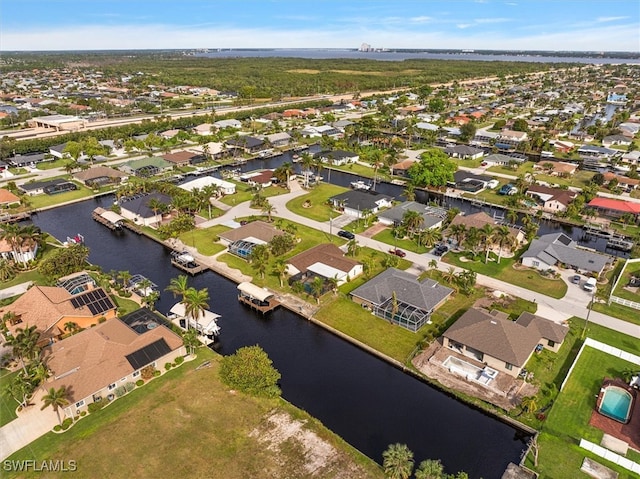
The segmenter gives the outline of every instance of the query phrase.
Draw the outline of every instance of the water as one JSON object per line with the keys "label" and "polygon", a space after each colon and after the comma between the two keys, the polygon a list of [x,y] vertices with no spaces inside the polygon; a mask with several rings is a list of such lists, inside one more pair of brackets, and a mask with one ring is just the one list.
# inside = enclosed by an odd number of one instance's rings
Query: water
{"label": "water", "polygon": [[506,52],[502,54],[456,53],[416,52],[402,51],[365,52],[349,49],[284,49],[262,50],[238,50],[226,49],[218,51],[211,51],[207,53],[198,53],[194,56],[212,58],[261,58],[272,57],[322,59],[358,59],[388,61],[419,60],[455,60],[478,61],[502,61],[548,63],[574,63],[597,64],[633,64],[640,63],[640,58],[612,58],[579,56],[579,52],[574,56],[546,56],[529,53],[517,54],[513,52]]}
{"label": "water", "polygon": [[[270,316],[264,317],[245,308],[236,300],[236,284],[208,271],[189,280],[192,287],[209,289],[211,310],[220,314],[221,337],[216,349],[223,354],[228,354],[243,346],[258,344],[265,349],[282,375],[281,385],[284,398],[309,413],[366,455],[380,463],[382,453],[390,443],[406,443],[414,452],[417,462],[429,458],[440,458],[449,472],[468,471],[471,477],[499,478],[509,462],[519,462],[527,437],[509,425],[466,405],[292,313],[284,309],[274,311]],[[169,251],[151,240],[128,231],[116,234],[91,219],[91,212],[96,206],[108,207],[114,198],[105,197],[42,212],[32,218],[35,224],[60,239],[81,232],[91,252],[89,260],[106,270],[127,270],[134,274],[142,274],[158,285],[162,294],[157,306],[160,312],[167,313],[176,300],[165,290],[171,279],[181,273],[170,265]]]}
{"label": "water", "polygon": [[600,410],[602,413],[620,422],[626,422],[630,411],[631,397],[629,393],[616,387],[608,386],[605,391]]}

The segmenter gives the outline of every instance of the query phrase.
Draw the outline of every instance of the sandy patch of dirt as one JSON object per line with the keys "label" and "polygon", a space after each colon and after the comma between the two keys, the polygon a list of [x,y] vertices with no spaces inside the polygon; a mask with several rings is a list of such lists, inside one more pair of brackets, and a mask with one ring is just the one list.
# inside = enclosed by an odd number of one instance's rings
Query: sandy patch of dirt
{"label": "sandy patch of dirt", "polygon": [[306,421],[298,420],[283,412],[275,411],[265,418],[259,427],[250,432],[250,436],[257,439],[271,451],[282,454],[281,459],[283,463],[288,462],[284,451],[299,450],[304,461],[298,465],[302,469],[301,473],[309,477],[331,477],[338,478],[367,477],[366,473],[359,468],[347,454],[338,450],[328,442],[306,427]]}

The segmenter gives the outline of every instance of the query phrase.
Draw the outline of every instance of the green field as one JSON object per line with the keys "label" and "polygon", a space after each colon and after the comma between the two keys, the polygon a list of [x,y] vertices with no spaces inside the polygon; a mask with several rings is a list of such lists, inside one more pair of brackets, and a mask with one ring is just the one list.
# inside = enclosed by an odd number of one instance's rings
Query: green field
{"label": "green field", "polygon": [[205,256],[212,256],[224,250],[226,247],[218,242],[218,235],[230,229],[229,227],[218,225],[209,228],[201,229],[198,228],[181,234],[178,238],[181,242],[188,246],[195,247],[199,253]]}
{"label": "green field", "polygon": [[[347,191],[348,189],[341,187],[324,183],[310,190],[308,194],[293,199],[287,203],[286,207],[294,213],[318,221],[325,222],[329,221],[330,216],[338,217],[339,213],[335,212],[332,207],[327,204],[327,200],[331,197]],[[303,206],[303,204],[308,204],[308,207]]]}

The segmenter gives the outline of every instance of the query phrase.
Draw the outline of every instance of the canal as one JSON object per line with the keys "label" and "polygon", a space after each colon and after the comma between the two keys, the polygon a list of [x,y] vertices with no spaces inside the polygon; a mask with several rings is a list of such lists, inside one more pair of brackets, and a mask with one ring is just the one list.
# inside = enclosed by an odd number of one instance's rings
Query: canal
{"label": "canal", "polygon": [[[215,347],[221,354],[230,354],[242,346],[258,344],[265,349],[282,375],[281,385],[284,398],[309,413],[366,455],[380,463],[383,451],[392,443],[406,443],[413,452],[417,463],[428,458],[440,458],[449,473],[466,470],[472,478],[499,478],[509,462],[518,462],[529,437],[515,428],[459,401],[436,388],[402,371],[285,309],[278,309],[266,318],[243,307],[236,299],[236,284],[211,272],[207,272],[190,279],[191,286],[209,289],[211,310],[220,314],[221,337]],[[91,212],[96,206],[109,207],[114,198],[103,197],[38,213],[33,218],[34,223],[60,240],[81,232],[91,252],[89,260],[105,270],[128,271],[146,276],[159,286],[162,293],[157,306],[159,311],[166,314],[176,300],[163,289],[181,272],[171,266],[169,252],[160,244],[131,232],[115,233],[91,219]]]}

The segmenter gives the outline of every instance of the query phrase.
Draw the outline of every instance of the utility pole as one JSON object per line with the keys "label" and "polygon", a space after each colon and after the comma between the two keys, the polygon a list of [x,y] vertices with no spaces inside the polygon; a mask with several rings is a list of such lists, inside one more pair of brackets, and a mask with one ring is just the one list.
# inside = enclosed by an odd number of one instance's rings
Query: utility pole
{"label": "utility pole", "polygon": [[584,340],[587,329],[589,321],[589,317],[592,309],[593,303],[595,296],[596,290],[595,288],[592,294],[591,299],[588,306],[588,311],[584,326],[581,337]]}

